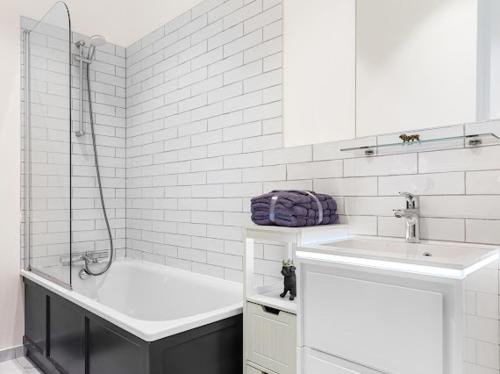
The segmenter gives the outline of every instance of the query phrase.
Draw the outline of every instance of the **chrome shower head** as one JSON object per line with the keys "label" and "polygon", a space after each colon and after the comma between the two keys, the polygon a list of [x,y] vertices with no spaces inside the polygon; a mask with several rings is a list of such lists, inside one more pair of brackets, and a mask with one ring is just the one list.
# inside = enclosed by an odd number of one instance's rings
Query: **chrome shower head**
{"label": "chrome shower head", "polygon": [[89,51],[87,59],[92,61],[95,55],[95,51],[96,47],[103,46],[106,42],[106,40],[104,36],[100,35],[94,35],[89,38],[89,45],[90,43]]}
{"label": "chrome shower head", "polygon": [[106,42],[106,40],[104,36],[100,35],[94,35],[89,38],[89,43],[97,47],[104,45]]}

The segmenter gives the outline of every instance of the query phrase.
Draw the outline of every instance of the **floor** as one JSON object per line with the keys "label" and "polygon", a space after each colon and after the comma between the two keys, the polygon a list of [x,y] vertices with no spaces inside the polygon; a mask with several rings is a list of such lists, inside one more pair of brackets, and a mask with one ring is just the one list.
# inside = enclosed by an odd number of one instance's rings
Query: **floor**
{"label": "floor", "polygon": [[41,372],[34,367],[29,360],[28,361],[25,357],[21,357],[16,359],[4,362],[0,362],[0,374],[40,374]]}

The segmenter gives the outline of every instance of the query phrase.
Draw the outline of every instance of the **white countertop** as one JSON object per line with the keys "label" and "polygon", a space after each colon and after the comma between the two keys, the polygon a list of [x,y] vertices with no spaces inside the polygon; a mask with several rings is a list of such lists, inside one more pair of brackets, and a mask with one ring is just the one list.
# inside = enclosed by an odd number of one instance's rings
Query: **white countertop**
{"label": "white countertop", "polygon": [[492,246],[455,242],[423,241],[419,243],[407,243],[404,239],[363,236],[354,236],[347,238],[342,238],[324,243],[304,245],[297,249],[296,256],[300,258],[307,258],[311,260],[326,261],[362,266],[377,267],[384,269],[421,271],[423,274],[448,276],[454,278],[464,278],[480,268],[498,260],[499,252],[497,247]]}

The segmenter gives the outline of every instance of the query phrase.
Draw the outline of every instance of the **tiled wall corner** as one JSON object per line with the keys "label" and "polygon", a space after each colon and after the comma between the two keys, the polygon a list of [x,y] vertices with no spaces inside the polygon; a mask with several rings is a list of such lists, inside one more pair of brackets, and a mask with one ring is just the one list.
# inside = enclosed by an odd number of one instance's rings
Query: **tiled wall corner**
{"label": "tiled wall corner", "polygon": [[[250,197],[263,191],[265,182],[286,180],[286,164],[274,166],[268,151],[282,148],[281,121],[281,96],[282,6],[280,1],[207,0],[136,43],[127,50],[127,249],[129,255],[237,281],[242,281],[242,248],[241,226],[248,222],[248,206]],[[312,158],[312,150],[309,146],[304,162]],[[268,268],[264,262],[262,274]]]}

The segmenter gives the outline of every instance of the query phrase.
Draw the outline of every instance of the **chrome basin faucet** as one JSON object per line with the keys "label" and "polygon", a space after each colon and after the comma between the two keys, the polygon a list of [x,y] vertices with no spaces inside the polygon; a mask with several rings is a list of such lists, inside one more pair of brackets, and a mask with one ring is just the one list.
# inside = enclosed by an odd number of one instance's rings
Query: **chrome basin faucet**
{"label": "chrome basin faucet", "polygon": [[419,217],[420,219],[419,202],[418,197],[410,193],[406,192],[400,192],[400,195],[405,197],[406,209],[402,209],[394,210],[394,216],[398,218],[404,218],[406,222],[406,241],[409,243],[416,243],[420,242],[420,232]]}

